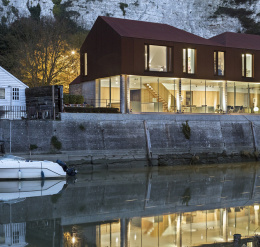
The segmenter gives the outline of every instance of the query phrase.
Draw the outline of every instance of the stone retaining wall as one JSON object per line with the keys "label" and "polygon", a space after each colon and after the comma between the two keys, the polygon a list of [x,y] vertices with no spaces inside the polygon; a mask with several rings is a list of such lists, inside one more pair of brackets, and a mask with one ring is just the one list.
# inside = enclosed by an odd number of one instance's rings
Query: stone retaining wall
{"label": "stone retaining wall", "polygon": [[[83,114],[61,113],[61,121],[41,120],[18,120],[14,121],[4,120],[0,120],[0,140],[4,140],[6,152],[10,152],[10,142],[11,144],[11,151],[17,153],[29,153],[29,148],[30,144],[39,146],[33,153],[77,152],[81,158],[88,160],[99,159],[145,159],[150,151],[153,160],[159,157],[180,154],[188,154],[192,156],[199,156],[200,154],[211,153],[231,156],[238,155],[242,152],[246,156],[253,157],[260,148],[260,116],[244,115],[195,115],[177,114],[173,115],[167,114]],[[187,119],[191,130],[190,139],[186,139],[182,131],[182,125]],[[56,136],[62,144],[62,150],[57,150],[51,143],[52,136]],[[150,142],[150,149],[148,149],[147,140]],[[147,129],[148,137],[145,133],[145,124]]]}

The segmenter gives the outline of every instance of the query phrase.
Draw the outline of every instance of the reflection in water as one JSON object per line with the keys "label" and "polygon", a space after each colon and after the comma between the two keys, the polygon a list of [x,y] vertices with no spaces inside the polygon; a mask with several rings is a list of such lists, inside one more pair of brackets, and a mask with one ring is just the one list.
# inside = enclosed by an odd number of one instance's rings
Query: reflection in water
{"label": "reflection in water", "polygon": [[[259,223],[259,205],[253,205],[251,206],[219,209],[162,215],[150,217],[136,217],[129,219],[123,218],[111,222],[91,224],[83,224],[77,233],[68,227],[64,235],[64,246],[71,246],[71,242],[75,244],[72,246],[93,246],[106,247],[110,246],[143,247],[158,246],[162,247],[171,246],[199,246],[207,244],[212,246],[216,243],[224,243],[229,241],[233,241],[233,234],[240,234],[245,238],[250,238],[256,234],[260,234]],[[252,240],[248,239],[247,246],[252,246]]]}
{"label": "reflection in water", "polygon": [[232,166],[206,167],[191,167],[183,169],[178,168],[160,167],[124,171],[116,170],[109,170],[93,172],[81,170],[77,183],[69,184],[61,194],[32,197],[16,203],[0,203],[0,246],[26,246],[103,247],[143,247],[158,246],[162,247],[187,246],[233,246],[233,234],[242,234],[240,245],[254,246],[250,238],[256,234],[260,234],[259,210],[260,196],[260,167],[255,163]]}

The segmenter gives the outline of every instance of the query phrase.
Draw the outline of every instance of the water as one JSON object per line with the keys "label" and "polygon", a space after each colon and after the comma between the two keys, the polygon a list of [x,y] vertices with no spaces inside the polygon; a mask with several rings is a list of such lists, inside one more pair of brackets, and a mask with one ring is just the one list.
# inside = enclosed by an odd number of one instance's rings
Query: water
{"label": "water", "polygon": [[45,246],[110,247],[114,246],[137,247],[143,247],[158,246],[162,247],[185,246],[234,246],[233,242],[234,234],[241,234],[242,240],[235,246],[253,246],[252,237],[256,234],[260,234],[260,219],[259,215],[260,193],[260,163],[247,163],[243,164],[231,164],[220,166],[192,166],[181,168],[161,167],[120,170],[104,170],[94,171],[80,167],[77,181],[62,181],[4,182],[0,182],[0,197],[3,201],[5,197],[9,200],[0,202],[0,246]]}

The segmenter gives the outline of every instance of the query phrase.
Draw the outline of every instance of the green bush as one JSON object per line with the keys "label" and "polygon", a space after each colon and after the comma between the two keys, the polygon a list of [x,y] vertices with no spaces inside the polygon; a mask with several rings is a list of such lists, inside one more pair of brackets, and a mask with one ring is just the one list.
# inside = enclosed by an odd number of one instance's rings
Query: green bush
{"label": "green bush", "polygon": [[58,5],[61,3],[61,0],[52,0],[53,4]]}
{"label": "green bush", "polygon": [[30,144],[30,148],[29,146],[30,151],[32,151],[38,148],[39,147],[35,144]]}
{"label": "green bush", "polygon": [[188,125],[188,120],[186,120],[186,124],[182,123],[182,131],[186,139],[190,139],[191,130],[189,124]]}
{"label": "green bush", "polygon": [[119,6],[123,13],[123,16],[125,16],[126,12],[125,8],[129,7],[128,6],[128,4],[120,2],[119,5]]}
{"label": "green bush", "polygon": [[11,2],[8,0],[2,0],[2,2],[4,6],[9,6],[7,5]]}
{"label": "green bush", "polygon": [[31,15],[32,19],[37,20],[41,19],[40,18],[41,8],[39,3],[38,2],[37,6],[33,7],[29,7],[28,9]]}
{"label": "green bush", "polygon": [[84,97],[81,95],[74,95],[64,94],[63,97],[63,103],[66,104],[83,104],[84,102]]}
{"label": "green bush", "polygon": [[52,136],[51,140],[51,144],[54,145],[52,146],[58,150],[60,150],[62,148],[62,144],[58,139],[56,136]]}
{"label": "green bush", "polygon": [[70,103],[69,100],[69,94],[63,94],[63,103],[65,104],[69,104]]}
{"label": "green bush", "polygon": [[13,6],[11,6],[11,10],[14,15],[18,18],[19,17],[19,13],[18,9]]}

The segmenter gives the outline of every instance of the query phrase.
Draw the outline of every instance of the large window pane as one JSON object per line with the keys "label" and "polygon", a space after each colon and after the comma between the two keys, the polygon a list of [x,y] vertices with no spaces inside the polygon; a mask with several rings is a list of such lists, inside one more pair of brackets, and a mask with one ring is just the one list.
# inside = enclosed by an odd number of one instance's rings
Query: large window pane
{"label": "large window pane", "polygon": [[193,49],[188,49],[188,73],[193,74],[195,73],[195,50]]}
{"label": "large window pane", "polygon": [[111,80],[111,89],[110,98],[111,96],[110,106],[114,108],[119,108],[120,110],[120,76],[115,76],[117,77],[112,77]]}
{"label": "large window pane", "polygon": [[224,52],[218,52],[218,75],[224,75]]}
{"label": "large window pane", "polygon": [[163,112],[174,112],[176,104],[175,99],[175,90],[176,92],[175,85],[175,80],[170,78],[160,78],[159,83],[159,100],[162,104],[163,108],[162,109]]}
{"label": "large window pane", "polygon": [[252,55],[250,54],[246,54],[246,77],[252,77]]}
{"label": "large window pane", "polygon": [[242,54],[242,76],[245,77],[253,77],[253,55],[251,54]]}
{"label": "large window pane", "polygon": [[109,78],[104,78],[106,79],[101,79],[100,82],[100,107],[108,107],[110,102],[110,85]]}
{"label": "large window pane", "polygon": [[195,50],[193,49],[183,49],[183,72],[185,73],[194,74],[195,72]]}
{"label": "large window pane", "polygon": [[203,80],[191,80],[191,109],[192,113],[204,113],[206,112],[205,93],[205,81]]}
{"label": "large window pane", "polygon": [[235,82],[235,92],[236,90],[235,99],[236,104],[235,107],[235,111],[238,113],[248,113],[248,103],[249,105],[248,98],[248,83],[242,82]]}
{"label": "large window pane", "polygon": [[149,48],[149,70],[152,71],[161,71],[166,72],[167,70],[167,47],[163,46],[158,46],[150,45]]}
{"label": "large window pane", "polygon": [[250,91],[249,100],[249,108],[250,108],[249,112],[252,113],[256,114],[260,114],[260,83],[249,83],[249,89],[250,87],[249,93]]}
{"label": "large window pane", "polygon": [[186,49],[183,49],[183,72],[186,73],[187,72],[186,63],[186,56],[187,58],[186,53]]}
{"label": "large window pane", "polygon": [[[141,112],[141,94],[142,90],[141,79],[142,81],[141,77],[133,76],[132,75],[129,79],[130,98],[130,112]],[[145,91],[145,88],[144,89]]]}
{"label": "large window pane", "polygon": [[224,82],[218,81],[206,81],[206,108],[207,106],[206,112],[209,113],[223,113],[223,112],[225,109],[225,105],[224,100],[225,102],[224,91]]}
{"label": "large window pane", "polygon": [[148,70],[148,45],[145,45],[145,70]]}

